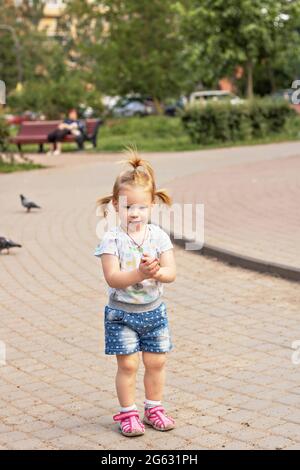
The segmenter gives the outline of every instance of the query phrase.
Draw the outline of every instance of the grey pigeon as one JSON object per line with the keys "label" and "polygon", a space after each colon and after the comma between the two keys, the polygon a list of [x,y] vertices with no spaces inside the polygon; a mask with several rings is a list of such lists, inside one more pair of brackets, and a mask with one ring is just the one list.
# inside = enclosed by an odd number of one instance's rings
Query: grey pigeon
{"label": "grey pigeon", "polygon": [[0,237],[0,252],[5,249],[7,249],[7,253],[9,253],[9,249],[15,247],[22,247],[22,245],[16,243],[11,240],[8,239],[4,237]]}
{"label": "grey pigeon", "polygon": [[32,201],[31,201],[21,194],[20,196],[22,205],[27,209],[27,212],[29,212],[32,208],[36,208],[41,209],[41,207],[36,204]]}

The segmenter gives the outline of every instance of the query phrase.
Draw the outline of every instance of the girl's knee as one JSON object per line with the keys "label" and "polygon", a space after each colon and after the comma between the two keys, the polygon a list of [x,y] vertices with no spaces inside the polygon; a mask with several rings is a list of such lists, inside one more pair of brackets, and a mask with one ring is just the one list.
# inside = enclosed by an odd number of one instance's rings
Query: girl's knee
{"label": "girl's knee", "polygon": [[164,353],[155,353],[151,354],[147,353],[144,353],[143,358],[144,365],[146,369],[157,370],[162,370],[164,367],[166,363],[166,354]]}
{"label": "girl's knee", "polygon": [[134,374],[137,372],[139,364],[139,360],[138,356],[134,355],[125,355],[123,356],[119,355],[118,357],[117,355],[118,365],[118,370],[124,373],[129,374]]}

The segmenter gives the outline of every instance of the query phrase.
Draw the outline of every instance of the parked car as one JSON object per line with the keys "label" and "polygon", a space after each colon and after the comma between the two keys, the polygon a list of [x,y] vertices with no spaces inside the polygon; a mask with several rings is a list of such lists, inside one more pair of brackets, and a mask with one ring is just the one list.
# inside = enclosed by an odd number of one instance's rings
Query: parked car
{"label": "parked car", "polygon": [[300,104],[296,104],[292,102],[292,96],[295,91],[295,89],[280,89],[270,95],[272,99],[283,99],[289,102],[292,108],[298,113],[300,113]]}
{"label": "parked car", "polygon": [[180,97],[177,101],[166,104],[164,108],[164,114],[167,116],[173,117],[177,115],[178,113],[179,112],[184,109],[185,106],[187,101],[185,97]]}
{"label": "parked car", "polygon": [[207,90],[205,91],[200,91],[194,92],[190,95],[189,100],[189,104],[193,105],[199,103],[204,104],[210,101],[229,101],[232,105],[238,104],[243,102],[243,100],[231,92],[224,90]]}
{"label": "parked car", "polygon": [[155,110],[154,105],[152,101],[149,97],[144,98],[139,96],[129,96],[119,100],[112,110],[112,114],[117,117],[126,117],[141,116],[141,117],[150,115],[154,114]]}

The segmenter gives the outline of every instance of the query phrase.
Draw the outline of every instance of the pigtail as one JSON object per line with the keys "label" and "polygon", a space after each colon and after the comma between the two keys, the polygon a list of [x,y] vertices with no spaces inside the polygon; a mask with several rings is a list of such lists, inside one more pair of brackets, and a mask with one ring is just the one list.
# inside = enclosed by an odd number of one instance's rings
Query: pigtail
{"label": "pigtail", "polygon": [[160,201],[168,206],[171,206],[172,204],[172,199],[169,195],[165,189],[160,189],[155,191],[155,195]]}
{"label": "pigtail", "polygon": [[102,209],[102,213],[99,215],[102,217],[106,217],[108,213],[107,207],[113,198],[113,194],[99,198],[96,202],[96,206]]}

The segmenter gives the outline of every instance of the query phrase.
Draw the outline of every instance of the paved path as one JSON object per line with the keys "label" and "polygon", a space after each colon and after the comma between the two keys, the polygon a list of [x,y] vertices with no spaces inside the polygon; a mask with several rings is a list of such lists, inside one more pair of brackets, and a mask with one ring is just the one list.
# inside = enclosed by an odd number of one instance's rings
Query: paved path
{"label": "paved path", "polygon": [[241,165],[230,165],[224,168],[198,172],[192,175],[176,178],[169,183],[174,195],[174,202],[184,201],[204,204],[205,222],[205,242],[221,250],[229,250],[241,256],[251,257],[269,264],[279,264],[300,270],[300,159],[300,155],[281,159],[275,159],[271,161],[251,162]]}
{"label": "paved path", "polygon": [[[205,244],[213,246],[220,250],[227,250],[243,257],[250,257],[268,264],[280,264],[297,271],[300,278],[300,212],[299,208],[300,194],[300,149],[299,142],[287,142],[287,143],[176,153],[172,152],[163,154],[155,153],[145,155],[156,168],[159,182],[167,184],[175,202],[196,203],[204,203],[205,221]],[[108,154],[104,155],[76,155],[75,160],[78,165],[85,163],[107,162],[111,169],[111,162],[120,159],[119,155]],[[70,154],[57,159],[35,156],[36,161],[46,161],[52,164],[65,166],[74,161],[74,155]],[[119,167],[115,166],[116,173]]]}
{"label": "paved path", "polygon": [[[178,429],[163,435],[149,428],[143,437],[130,440],[118,434],[110,416],[118,409],[114,390],[115,358],[103,355],[103,307],[106,301],[106,288],[98,260],[91,255],[98,241],[95,234],[96,219],[94,203],[96,198],[110,190],[111,177],[120,169],[110,164],[121,156],[77,156],[71,161],[69,155],[63,157],[58,168],[1,176],[0,208],[1,214],[0,232],[22,243],[24,248],[0,255],[0,339],[6,343],[8,364],[0,367],[0,449],[73,449],[186,449],[213,448],[300,448],[300,399],[299,390],[300,366],[292,363],[292,342],[299,339],[299,318],[300,292],[297,284],[265,275],[226,266],[214,260],[196,256],[180,248],[175,248],[178,271],[176,282],[164,288],[175,349],[169,356],[165,403],[178,422]],[[18,195],[20,191],[42,204],[43,210],[28,215],[19,207]],[[165,183],[178,175],[170,163],[173,157],[169,155],[160,165],[160,184]],[[144,400],[141,367],[138,381],[137,402],[140,408]],[[150,158],[156,166],[160,160],[157,155]]]}

